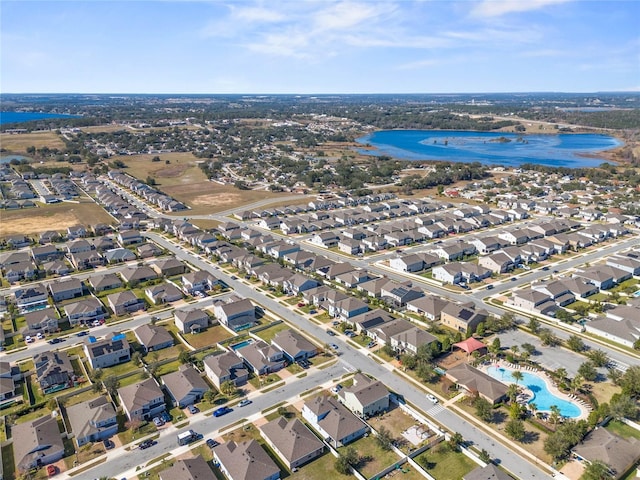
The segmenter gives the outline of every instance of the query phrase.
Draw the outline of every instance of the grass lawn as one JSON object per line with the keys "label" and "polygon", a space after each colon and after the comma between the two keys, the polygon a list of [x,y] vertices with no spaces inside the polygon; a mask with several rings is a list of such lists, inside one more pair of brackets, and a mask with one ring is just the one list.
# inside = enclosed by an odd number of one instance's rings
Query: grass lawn
{"label": "grass lawn", "polygon": [[[392,451],[383,451],[378,445],[374,437],[372,436],[362,438],[346,446],[355,448],[362,460],[358,466],[358,471],[368,478],[369,478],[389,466],[401,459]],[[345,447],[340,447],[337,451],[342,451]],[[462,478],[460,477],[449,477],[452,478]]]}
{"label": "grass lawn", "polygon": [[327,452],[324,455],[301,467],[294,473],[290,476],[290,480],[325,480],[329,478],[333,480],[344,480],[353,479],[354,477],[350,475],[342,475],[335,470],[335,465],[336,457]]}
{"label": "grass lawn", "polygon": [[15,465],[13,451],[13,443],[1,447],[1,459],[3,466],[3,472],[5,480],[13,480],[15,471]]}
{"label": "grass lawn", "polygon": [[69,396],[65,397],[66,399],[64,404],[67,408],[74,405],[96,398],[100,396],[100,394],[93,391],[93,389],[89,389],[89,390]]}
{"label": "grass lawn", "polygon": [[138,430],[134,435],[131,429],[126,429],[127,418],[122,414],[118,416],[118,421],[120,433],[118,433],[118,437],[123,445],[125,445],[150,434],[157,432],[157,428],[155,426],[152,422],[145,422]]}
{"label": "grass lawn", "polygon": [[612,396],[617,393],[621,393],[621,387],[616,386],[610,381],[605,381],[596,383],[588,382],[589,385],[592,385],[591,391],[594,396],[600,404],[602,403],[609,402]]}
{"label": "grass lawn", "polygon": [[180,361],[175,360],[170,362],[160,365],[157,370],[155,374],[156,377],[160,377],[166,374],[178,371],[179,367],[182,365]]}
{"label": "grass lawn", "polygon": [[143,357],[146,363],[153,363],[164,360],[177,358],[181,352],[185,350],[184,345],[176,343],[174,346],[150,352]]}
{"label": "grass lawn", "polygon": [[431,449],[416,457],[417,463],[427,470],[429,474],[437,480],[457,479],[461,479],[478,465],[462,453],[449,450],[443,451],[436,445],[435,449]]}
{"label": "grass lawn", "polygon": [[202,348],[208,346],[212,346],[234,336],[221,325],[216,325],[208,328],[204,331],[199,333],[191,333],[183,334],[183,336],[189,344],[196,348]]}
{"label": "grass lawn", "polygon": [[119,376],[139,370],[140,367],[132,361],[128,361],[114,366],[108,367],[103,368],[103,375],[102,379],[103,379],[111,375]]}
{"label": "grass lawn", "polygon": [[254,388],[259,389],[281,381],[281,378],[276,374],[270,374],[265,377],[262,377],[262,382],[260,377],[254,376],[248,380],[249,382]]}
{"label": "grass lawn", "polygon": [[612,420],[607,424],[606,429],[624,438],[635,438],[640,440],[640,432],[632,427],[625,424],[621,422],[616,420]]}
{"label": "grass lawn", "polygon": [[87,224],[87,219],[91,219],[92,223],[104,223],[109,224],[113,222],[113,218],[109,215],[99,206],[86,197],[81,203],[73,204],[65,202],[34,208],[3,211],[0,223],[0,238],[16,234],[32,234],[50,230],[53,224],[59,230],[78,224]]}
{"label": "grass lawn", "polygon": [[27,148],[31,146],[38,148],[47,147],[52,148],[64,149],[65,145],[61,137],[53,131],[36,131],[17,135],[6,133],[0,134],[0,141],[4,150],[11,152],[27,155]]}
{"label": "grass lawn", "polygon": [[148,378],[145,372],[141,371],[131,375],[129,375],[119,380],[119,388],[137,383],[142,381]]}
{"label": "grass lawn", "polygon": [[276,334],[284,330],[291,329],[289,325],[283,322],[282,322],[255,333],[259,337],[265,341],[266,343],[270,344],[272,339],[274,338]]}

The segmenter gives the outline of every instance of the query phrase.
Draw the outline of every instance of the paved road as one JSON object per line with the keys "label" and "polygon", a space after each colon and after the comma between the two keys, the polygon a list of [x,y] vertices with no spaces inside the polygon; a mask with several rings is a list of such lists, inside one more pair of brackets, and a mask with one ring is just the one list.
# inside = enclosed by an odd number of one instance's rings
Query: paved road
{"label": "paved road", "polygon": [[190,418],[190,425],[176,430],[173,426],[166,429],[162,429],[157,444],[146,450],[135,449],[127,452],[123,447],[108,452],[108,461],[72,477],[65,473],[59,478],[66,479],[89,480],[102,477],[119,479],[124,477],[131,478],[135,476],[137,466],[144,466],[154,459],[166,454],[178,455],[194,448],[194,444],[180,448],[177,443],[177,435],[190,429],[204,435],[205,439],[217,436],[220,429],[245,419],[251,419],[261,416],[260,412],[284,401],[292,401],[298,398],[298,395],[318,386],[328,386],[330,382],[337,381],[345,372],[344,366],[339,361],[336,365],[320,370],[310,371],[306,377],[299,378],[270,392],[260,394],[252,397],[253,403],[245,407],[240,408],[236,407],[232,412],[221,417],[206,416],[202,412]]}
{"label": "paved road", "polygon": [[[297,326],[322,342],[338,344],[342,362],[353,371],[360,369],[385,383],[392,390],[402,393],[407,400],[420,407],[430,406],[423,392],[388,369],[344,342],[342,338],[329,336],[324,328],[297,314],[283,305],[255,291],[254,287],[237,280],[232,280],[230,276],[219,270],[214,269],[211,265],[195,255],[180,248],[155,233],[144,233],[150,238],[174,253],[177,257],[190,262],[197,267],[211,272],[233,288],[240,295],[254,299],[276,315]],[[493,458],[500,460],[503,466],[522,479],[551,478],[540,469],[518,456],[464,419],[452,411],[443,409],[436,414],[435,418],[450,429],[461,433],[465,439],[488,451]]]}

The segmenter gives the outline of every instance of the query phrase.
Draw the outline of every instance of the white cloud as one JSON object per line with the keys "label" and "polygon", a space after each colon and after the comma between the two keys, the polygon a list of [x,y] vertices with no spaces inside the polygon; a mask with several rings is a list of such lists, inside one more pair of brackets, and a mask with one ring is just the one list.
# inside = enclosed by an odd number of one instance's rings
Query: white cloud
{"label": "white cloud", "polygon": [[473,8],[471,14],[476,17],[497,17],[511,13],[525,12],[540,9],[550,5],[564,3],[571,0],[484,0]]}

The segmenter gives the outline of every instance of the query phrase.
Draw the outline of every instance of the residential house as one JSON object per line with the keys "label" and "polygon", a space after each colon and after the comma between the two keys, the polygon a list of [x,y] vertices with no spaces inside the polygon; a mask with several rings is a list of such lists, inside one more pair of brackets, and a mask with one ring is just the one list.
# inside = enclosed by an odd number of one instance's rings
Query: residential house
{"label": "residential house", "polygon": [[105,273],[107,274],[93,276],[88,279],[89,284],[95,292],[101,292],[107,290],[119,288],[122,286],[122,280],[118,276],[113,273]]}
{"label": "residential house", "polygon": [[316,355],[318,351],[318,347],[305,337],[298,332],[292,329],[287,329],[277,333],[272,340],[272,345],[281,350],[290,362],[308,359]]}
{"label": "residential house", "polygon": [[195,308],[197,309],[181,310],[174,310],[174,323],[182,333],[193,333],[207,328],[209,324],[209,317],[205,311]]}
{"label": "residential house", "polygon": [[461,269],[459,263],[452,263],[448,264],[442,265],[432,268],[432,278],[441,282],[445,284],[458,284],[462,282],[463,278]]}
{"label": "residential house", "polygon": [[354,441],[368,433],[368,428],[366,424],[352,413],[334,397],[326,395],[320,395],[306,401],[305,402],[302,409],[302,415],[305,420],[328,441],[331,442],[334,448],[342,446]]}
{"label": "residential house", "polygon": [[338,394],[338,399],[350,410],[358,416],[366,418],[388,410],[390,401],[390,394],[387,388],[379,380],[375,380],[361,373],[357,373],[354,377],[352,386],[341,389]]}
{"label": "residential house", "polygon": [[479,466],[474,469],[463,477],[462,480],[513,480],[513,478],[503,470],[502,470],[492,463],[490,463],[483,467]]}
{"label": "residential house", "polygon": [[221,282],[218,279],[208,272],[204,270],[200,270],[184,274],[183,274],[181,279],[185,292],[192,295],[196,292],[203,292],[211,290]]}
{"label": "residential house", "polygon": [[479,323],[485,322],[488,317],[488,313],[484,309],[476,310],[475,303],[461,304],[450,302],[441,311],[441,323],[455,330],[466,334],[475,331]]}
{"label": "residential house", "polygon": [[634,276],[640,276],[640,258],[634,258],[629,256],[619,255],[614,256],[607,257],[606,265],[610,266],[629,273]]}
{"label": "residential house", "polygon": [[416,354],[419,348],[431,345],[439,341],[437,338],[426,331],[413,325],[411,328],[394,334],[390,338],[390,345],[396,352]]}
{"label": "residential house", "polygon": [[214,448],[213,452],[214,460],[220,469],[228,480],[279,480],[280,476],[280,470],[276,464],[256,440],[253,439],[237,443],[233,441],[228,441]]}
{"label": "residential house", "polygon": [[511,297],[507,301],[507,305],[513,306],[517,308],[546,315],[553,316],[558,308],[556,304],[549,294],[529,288],[513,292]]}
{"label": "residential house", "polygon": [[326,248],[337,247],[340,240],[340,237],[334,233],[330,232],[322,232],[313,235],[309,240],[312,244]]}
{"label": "residential house", "polygon": [[410,301],[424,296],[424,292],[416,287],[407,286],[403,284],[400,284],[395,282],[389,282],[384,285],[381,290],[381,298],[386,302],[392,305],[399,306],[405,306]]}
{"label": "residential house", "polygon": [[408,311],[414,312],[424,316],[431,321],[435,321],[440,319],[440,315],[442,310],[448,301],[433,295],[425,295],[425,296],[417,298],[408,302],[406,307]]}
{"label": "residential house", "polygon": [[102,303],[97,298],[89,297],[88,298],[66,305],[63,308],[71,326],[82,324],[89,324],[95,321],[100,321],[105,319],[106,315]]}
{"label": "residential house", "polygon": [[61,259],[64,255],[63,251],[59,250],[53,245],[47,245],[39,247],[33,247],[31,250],[31,254],[35,262],[39,264],[49,261]]}
{"label": "residential house", "polygon": [[292,295],[298,295],[305,291],[316,287],[320,285],[318,281],[302,273],[298,273],[284,281],[284,285],[283,286],[285,291]]}
{"label": "residential house", "polygon": [[449,368],[446,372],[446,377],[457,385],[458,388],[465,390],[473,395],[477,395],[482,398],[488,401],[493,405],[500,402],[506,398],[507,394],[507,385],[499,381],[466,363],[462,363],[454,367]]}
{"label": "residential house", "polygon": [[130,250],[126,248],[107,249],[103,254],[105,261],[109,264],[113,264],[127,262],[132,261],[137,259],[136,255]]}
{"label": "residential house", "polygon": [[216,476],[207,463],[200,455],[193,458],[175,460],[172,466],[159,472],[159,480],[216,480]]}
{"label": "residential house", "polygon": [[118,433],[117,413],[112,403],[104,395],[100,397],[67,407],[67,415],[77,446],[80,447],[90,442],[98,442],[110,438]]}
{"label": "residential house", "polygon": [[153,377],[140,382],[122,387],[118,389],[118,394],[119,402],[128,418],[131,420],[149,420],[166,410],[164,394],[159,386]]}
{"label": "residential house", "polygon": [[236,331],[242,330],[250,327],[254,325],[256,321],[255,312],[255,307],[249,299],[240,299],[226,302],[218,302],[214,304],[214,312],[220,323]]}
{"label": "residential house", "polygon": [[394,318],[386,311],[379,309],[375,309],[349,319],[348,323],[352,324],[358,333],[365,335],[371,330],[386,322],[394,320]]}
{"label": "residential house", "polygon": [[597,286],[602,290],[606,290],[614,287],[615,285],[631,278],[632,274],[628,271],[622,270],[612,266],[604,265],[593,265],[575,273],[574,277],[582,278],[591,283]]}
{"label": "residential house", "polygon": [[201,400],[204,394],[210,388],[196,369],[189,365],[181,365],[178,371],[163,375],[161,379],[174,404],[180,408],[184,408]]}
{"label": "residential house", "polygon": [[302,422],[296,418],[288,420],[283,417],[279,417],[259,427],[260,433],[267,443],[290,470],[297,468],[322,455],[324,451],[324,445],[308,427]]}
{"label": "residential house", "polygon": [[585,325],[586,331],[621,344],[626,346],[632,348],[640,338],[640,307],[632,305],[622,305],[606,311],[606,317],[589,321]]}
{"label": "residential house", "polygon": [[534,282],[530,285],[532,289],[543,293],[549,296],[559,307],[563,307],[572,303],[575,302],[575,296],[570,291],[563,281],[559,280],[552,280],[550,281],[544,281]]}
{"label": "residential house", "polygon": [[145,288],[145,294],[150,301],[155,305],[175,302],[183,299],[183,293],[177,286],[172,283],[167,282],[157,285],[149,286]]}
{"label": "residential house", "polygon": [[242,359],[232,352],[225,352],[218,355],[210,355],[204,358],[204,370],[207,376],[216,387],[220,389],[222,384],[227,381],[231,381],[237,386],[243,385],[248,381],[249,373]]}
{"label": "residential house", "polygon": [[28,310],[41,305],[47,304],[48,300],[48,292],[45,286],[36,283],[35,285],[21,286],[15,289],[13,293],[14,293],[15,302],[20,311]]}
{"label": "residential house", "polygon": [[53,308],[49,307],[40,310],[36,310],[25,314],[26,329],[25,334],[34,336],[38,333],[52,333],[58,331],[58,318],[56,310]]}
{"label": "residential house", "polygon": [[140,344],[144,349],[146,353],[170,347],[174,345],[174,338],[164,326],[148,324],[144,324],[134,329],[134,334]]}
{"label": "residential house", "polygon": [[175,258],[171,257],[172,258],[159,259],[154,262],[152,266],[153,270],[160,276],[170,277],[183,274],[187,272],[188,268],[186,264]]}
{"label": "residential house", "polygon": [[374,278],[365,270],[357,269],[337,276],[335,278],[336,283],[343,285],[348,288],[354,288],[358,285],[362,283],[366,282]]}
{"label": "residential house", "polygon": [[33,359],[36,372],[36,378],[43,392],[50,393],[72,387],[75,379],[75,374],[68,354],[63,351],[54,351],[52,352],[45,352],[34,355]]}
{"label": "residential house", "polygon": [[118,241],[123,247],[143,242],[143,238],[139,230],[134,229],[129,230],[120,231],[117,236]]}
{"label": "residential house", "polygon": [[131,352],[130,345],[122,333],[110,339],[106,339],[85,343],[83,347],[86,356],[90,364],[93,369],[108,367],[122,363],[127,362],[131,359]]}
{"label": "residential house", "polygon": [[13,448],[14,464],[16,471],[26,471],[56,462],[62,458],[64,454],[65,448],[59,428],[57,419],[50,416],[42,416],[36,419],[17,424],[12,426],[12,437],[20,441],[13,441]]}
{"label": "residential house", "polygon": [[256,375],[264,375],[278,371],[284,367],[286,362],[283,352],[277,348],[269,345],[263,341],[259,340],[237,349],[235,351],[238,356],[243,359],[248,368]]}
{"label": "residential house", "polygon": [[78,270],[84,270],[98,267],[104,265],[105,261],[102,255],[98,252],[94,250],[83,252],[74,253],[70,255],[70,261],[73,266]]}
{"label": "residential house", "polygon": [[63,276],[67,275],[72,272],[72,268],[63,260],[55,260],[50,262],[46,262],[42,265],[43,269],[47,275],[54,275]]}
{"label": "residential house", "polygon": [[601,462],[608,466],[611,476],[610,478],[619,479],[625,476],[636,464],[640,458],[640,440],[633,437],[627,438],[623,438],[605,428],[600,427],[595,429],[588,433],[584,439],[575,446],[572,451],[573,455],[582,461],[590,463],[597,461]]}
{"label": "residential house", "polygon": [[57,302],[74,298],[81,297],[84,295],[84,285],[78,278],[72,278],[71,279],[51,282],[48,286],[53,300]]}
{"label": "residential house", "polygon": [[483,256],[478,259],[478,265],[487,269],[494,273],[499,274],[503,274],[512,270],[516,267],[513,262],[509,256],[502,252],[497,252],[486,256]]}
{"label": "residential house", "polygon": [[133,267],[129,267],[119,272],[125,282],[130,286],[134,286],[140,283],[145,281],[154,280],[158,278],[158,274],[151,268],[147,266],[135,266]]}
{"label": "residential house", "polygon": [[116,316],[130,314],[146,308],[146,305],[144,301],[136,296],[130,289],[108,295],[106,299],[108,305]]}

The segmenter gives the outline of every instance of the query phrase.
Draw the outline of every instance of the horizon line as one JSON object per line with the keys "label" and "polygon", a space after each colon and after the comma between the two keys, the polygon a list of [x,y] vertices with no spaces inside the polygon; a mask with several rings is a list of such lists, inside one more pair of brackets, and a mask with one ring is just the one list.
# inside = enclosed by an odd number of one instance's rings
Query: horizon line
{"label": "horizon line", "polygon": [[543,90],[539,91],[503,91],[481,92],[482,91],[470,92],[367,92],[351,93],[347,92],[319,93],[321,92],[309,93],[290,92],[288,93],[261,93],[255,92],[215,93],[211,92],[207,93],[163,92],[0,92],[0,96],[7,95],[180,95],[184,96],[193,95],[201,96],[210,95],[216,96],[231,95],[260,96],[334,96],[357,95],[456,95],[486,95],[509,94],[513,95],[524,94],[635,94],[640,95],[640,90],[612,90],[580,91]]}

